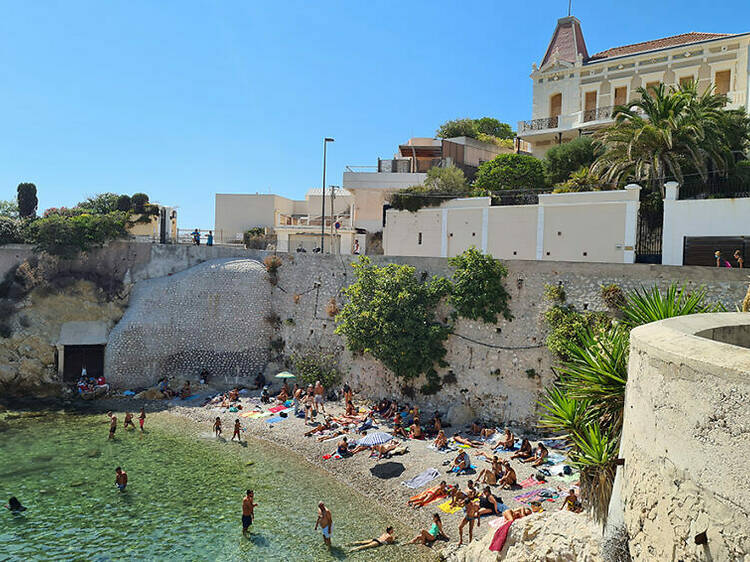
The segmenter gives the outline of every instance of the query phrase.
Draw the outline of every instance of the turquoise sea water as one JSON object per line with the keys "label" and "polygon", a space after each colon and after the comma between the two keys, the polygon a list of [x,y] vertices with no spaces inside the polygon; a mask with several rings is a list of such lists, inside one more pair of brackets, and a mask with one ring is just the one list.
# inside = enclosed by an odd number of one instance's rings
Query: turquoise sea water
{"label": "turquoise sea water", "polygon": [[[54,414],[47,417],[8,421],[10,429],[0,433],[0,504],[15,494],[28,509],[20,516],[0,509],[0,560],[377,560],[432,560],[433,554],[422,546],[389,546],[348,556],[344,543],[378,536],[393,520],[361,496],[331,479],[326,473],[280,450],[253,440],[246,446],[210,439],[210,423],[197,434],[193,422],[165,414],[149,415],[145,433],[123,430],[121,413],[115,441],[107,441],[108,425],[106,416]],[[320,532],[313,530],[319,500],[325,501],[334,516],[334,549],[330,552],[323,546]],[[246,488],[253,488],[258,506],[251,536],[244,538],[241,532],[241,501]],[[120,464],[130,475],[126,493],[120,493],[114,485],[114,468]],[[400,540],[411,539],[411,532],[395,524]]]}

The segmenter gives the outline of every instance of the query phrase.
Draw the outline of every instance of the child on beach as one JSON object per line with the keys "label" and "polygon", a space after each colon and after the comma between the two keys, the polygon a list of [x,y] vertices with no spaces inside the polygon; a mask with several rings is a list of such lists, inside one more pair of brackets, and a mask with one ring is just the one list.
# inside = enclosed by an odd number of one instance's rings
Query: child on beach
{"label": "child on beach", "polygon": [[114,439],[115,432],[117,427],[117,418],[112,412],[108,412],[108,416],[110,417],[110,424],[109,435],[108,439]]}
{"label": "child on beach", "polygon": [[248,489],[242,503],[242,522],[243,534],[246,534],[250,525],[252,524],[254,515],[254,507],[258,507],[258,503],[254,503],[254,494],[253,490]]}
{"label": "child on beach", "polygon": [[126,472],[119,466],[115,468],[116,476],[115,484],[118,488],[120,492],[124,492],[128,482],[128,477]]}
{"label": "child on beach", "polygon": [[145,408],[146,407],[142,407],[139,417],[139,423],[141,432],[145,431],[144,430],[144,425],[146,417]]}
{"label": "child on beach", "polygon": [[213,425],[213,429],[216,437],[218,438],[221,435],[222,431],[222,425],[220,417],[217,416]]}
{"label": "child on beach", "polygon": [[130,426],[135,430],[135,426],[133,422],[133,414],[129,412],[126,412],[124,420],[124,429],[127,429],[129,425]]}
{"label": "child on beach", "polygon": [[234,430],[233,435],[231,439],[229,439],[233,441],[236,436],[239,442],[241,442],[241,434],[240,436],[241,427],[239,418],[237,418],[234,425]]}

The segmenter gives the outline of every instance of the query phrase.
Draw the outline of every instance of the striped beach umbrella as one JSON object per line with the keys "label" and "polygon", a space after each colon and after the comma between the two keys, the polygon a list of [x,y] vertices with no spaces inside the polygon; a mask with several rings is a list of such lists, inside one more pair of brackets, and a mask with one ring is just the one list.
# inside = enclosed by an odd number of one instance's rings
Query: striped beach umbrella
{"label": "striped beach umbrella", "polygon": [[383,444],[393,439],[393,436],[387,433],[381,432],[375,432],[367,435],[363,438],[358,441],[358,444],[364,446],[371,446]]}

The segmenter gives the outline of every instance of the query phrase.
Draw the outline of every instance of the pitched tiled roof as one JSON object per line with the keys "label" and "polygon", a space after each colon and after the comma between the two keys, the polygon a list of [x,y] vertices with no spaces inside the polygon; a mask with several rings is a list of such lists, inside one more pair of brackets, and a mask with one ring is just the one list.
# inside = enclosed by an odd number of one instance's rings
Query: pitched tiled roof
{"label": "pitched tiled roof", "polygon": [[579,21],[574,17],[568,16],[569,17],[559,19],[557,25],[544,56],[540,66],[544,67],[550,62],[555,59],[571,63],[575,63],[579,53],[585,61],[589,57]]}
{"label": "pitched tiled roof", "polygon": [[691,32],[673,36],[629,45],[611,48],[593,55],[587,60],[591,61],[632,54],[665,48],[694,43],[717,38],[729,37],[733,34],[702,33],[700,32]]}

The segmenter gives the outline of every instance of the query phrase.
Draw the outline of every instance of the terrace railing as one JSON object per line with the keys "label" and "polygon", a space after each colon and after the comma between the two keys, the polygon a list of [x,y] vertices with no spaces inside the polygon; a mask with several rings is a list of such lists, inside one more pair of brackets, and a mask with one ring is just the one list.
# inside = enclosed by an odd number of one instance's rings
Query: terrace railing
{"label": "terrace railing", "polygon": [[519,133],[557,128],[559,125],[560,116],[555,116],[553,117],[549,117],[519,122]]}

